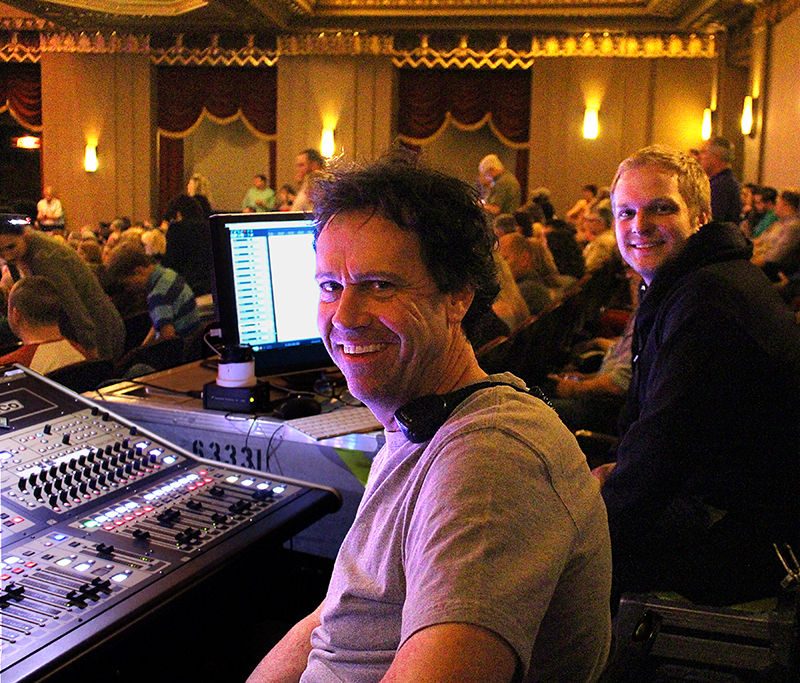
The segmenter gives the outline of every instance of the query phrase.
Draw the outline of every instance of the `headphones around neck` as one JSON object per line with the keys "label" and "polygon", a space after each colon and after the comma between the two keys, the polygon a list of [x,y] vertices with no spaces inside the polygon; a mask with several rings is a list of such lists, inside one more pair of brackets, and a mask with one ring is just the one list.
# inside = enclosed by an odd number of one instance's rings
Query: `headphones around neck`
{"label": "headphones around neck", "polygon": [[497,386],[508,386],[522,393],[528,393],[543,401],[549,405],[549,401],[538,387],[526,388],[521,388],[510,383],[485,381],[470,385],[458,390],[443,395],[433,394],[420,397],[411,401],[400,408],[395,413],[395,419],[405,437],[412,443],[420,444],[429,441],[444,424],[457,407],[472,394],[485,388]]}

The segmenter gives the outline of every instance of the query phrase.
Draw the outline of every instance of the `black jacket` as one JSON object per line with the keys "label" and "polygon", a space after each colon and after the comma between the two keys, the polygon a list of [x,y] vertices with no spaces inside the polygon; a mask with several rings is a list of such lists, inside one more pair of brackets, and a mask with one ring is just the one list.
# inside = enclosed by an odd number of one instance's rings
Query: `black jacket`
{"label": "black jacket", "polygon": [[735,225],[711,222],[690,238],[676,257],[664,263],[640,298],[633,343],[634,372],[627,404],[621,419],[617,466],[603,487],[612,538],[616,592],[666,587],[705,603],[735,602],[775,592],[782,573],[771,543],[793,540],[797,528],[794,499],[800,498],[800,334],[792,316],[760,269],[749,263],[752,246]]}

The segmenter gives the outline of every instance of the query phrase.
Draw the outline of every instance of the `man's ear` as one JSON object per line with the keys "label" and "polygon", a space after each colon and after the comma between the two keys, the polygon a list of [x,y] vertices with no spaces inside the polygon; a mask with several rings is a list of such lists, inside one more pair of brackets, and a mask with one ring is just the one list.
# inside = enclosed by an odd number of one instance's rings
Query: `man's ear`
{"label": "man's ear", "polygon": [[697,222],[696,226],[698,229],[712,220],[710,214],[704,211],[701,211],[697,218]]}
{"label": "man's ear", "polygon": [[446,300],[448,321],[452,324],[460,326],[462,321],[470,307],[474,299],[475,293],[473,289],[466,289],[458,291],[451,292],[446,295]]}

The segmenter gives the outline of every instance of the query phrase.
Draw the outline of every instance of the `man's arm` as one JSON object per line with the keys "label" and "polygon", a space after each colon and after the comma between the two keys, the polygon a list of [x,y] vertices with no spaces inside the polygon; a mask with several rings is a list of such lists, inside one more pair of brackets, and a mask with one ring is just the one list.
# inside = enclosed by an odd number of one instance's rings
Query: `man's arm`
{"label": "man's arm", "polygon": [[489,630],[474,625],[459,623],[446,623],[428,627],[416,632],[402,645],[381,683],[509,683],[514,675],[517,663],[515,653],[504,640]]}
{"label": "man's arm", "polygon": [[275,646],[261,661],[248,678],[246,683],[297,683],[306,667],[308,656],[311,651],[310,637],[313,630],[320,625],[320,615],[324,605],[324,600],[315,611],[296,624]]}

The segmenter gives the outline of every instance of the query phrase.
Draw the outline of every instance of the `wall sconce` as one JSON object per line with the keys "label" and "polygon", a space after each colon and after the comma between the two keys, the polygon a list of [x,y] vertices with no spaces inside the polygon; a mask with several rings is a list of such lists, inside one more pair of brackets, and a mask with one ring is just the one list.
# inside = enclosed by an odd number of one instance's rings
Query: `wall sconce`
{"label": "wall sconce", "polygon": [[598,115],[598,109],[594,107],[587,107],[585,111],[583,127],[583,137],[587,139],[597,139],[599,130]]}
{"label": "wall sconce", "polygon": [[744,99],[744,101],[741,122],[741,130],[743,135],[752,136],[755,134],[753,123],[753,109],[754,97],[747,95]]}
{"label": "wall sconce", "polygon": [[320,151],[323,157],[327,159],[333,156],[335,147],[334,138],[334,130],[331,128],[324,128],[322,134],[320,147]]}
{"label": "wall sconce", "polygon": [[90,172],[94,172],[98,170],[97,149],[96,143],[88,143],[85,148],[84,167],[85,171]]}
{"label": "wall sconce", "polygon": [[712,131],[712,111],[710,108],[706,108],[703,113],[703,117],[701,131],[701,136],[704,141],[706,141],[710,139]]}

